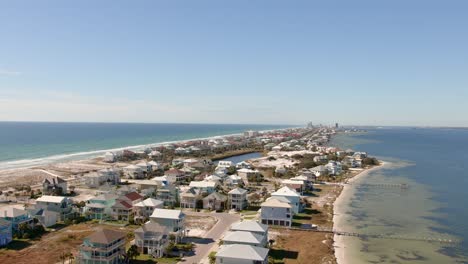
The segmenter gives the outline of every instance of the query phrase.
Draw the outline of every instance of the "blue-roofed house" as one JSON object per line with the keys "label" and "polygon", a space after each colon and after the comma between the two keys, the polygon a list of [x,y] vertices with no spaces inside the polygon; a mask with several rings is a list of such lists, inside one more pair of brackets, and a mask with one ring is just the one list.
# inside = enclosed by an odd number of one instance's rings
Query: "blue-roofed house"
{"label": "blue-roofed house", "polygon": [[29,225],[31,228],[34,224],[33,219],[27,211],[23,209],[21,209],[15,206],[8,206],[6,207],[0,208],[0,219],[6,220],[7,221],[11,223],[13,232],[14,231],[18,231],[19,229],[19,225],[25,223]]}
{"label": "blue-roofed house", "polygon": [[11,222],[8,221],[3,219],[0,219],[0,247],[6,245],[12,241],[12,226]]}

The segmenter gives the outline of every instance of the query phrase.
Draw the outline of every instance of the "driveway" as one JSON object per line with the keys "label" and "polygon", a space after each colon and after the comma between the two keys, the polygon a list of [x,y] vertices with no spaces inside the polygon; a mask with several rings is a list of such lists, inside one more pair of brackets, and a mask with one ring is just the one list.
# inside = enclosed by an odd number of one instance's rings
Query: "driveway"
{"label": "driveway", "polygon": [[207,258],[208,254],[212,251],[212,248],[217,248],[217,242],[221,237],[229,228],[233,223],[240,221],[240,214],[218,213],[207,213],[187,212],[183,212],[187,215],[204,216],[209,216],[214,217],[218,219],[217,223],[213,227],[213,228],[206,233],[204,237],[200,238],[192,238],[188,237],[184,240],[186,241],[195,243],[194,254],[193,256],[188,256],[184,257],[180,263],[191,264],[195,263],[197,264],[202,263],[205,258]]}

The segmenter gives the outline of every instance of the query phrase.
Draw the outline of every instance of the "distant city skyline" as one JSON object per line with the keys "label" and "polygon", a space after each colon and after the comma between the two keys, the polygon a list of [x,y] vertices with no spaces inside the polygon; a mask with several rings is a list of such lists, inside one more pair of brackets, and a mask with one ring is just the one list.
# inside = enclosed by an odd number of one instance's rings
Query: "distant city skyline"
{"label": "distant city skyline", "polygon": [[74,2],[52,1],[14,1],[0,3],[0,121],[107,122],[253,124],[305,125],[310,121],[329,125],[414,126],[435,126],[468,127],[468,120],[464,115],[468,110],[468,21],[466,1],[354,1],[350,2],[280,1],[202,1],[143,1],[122,3],[113,1],[84,1]]}

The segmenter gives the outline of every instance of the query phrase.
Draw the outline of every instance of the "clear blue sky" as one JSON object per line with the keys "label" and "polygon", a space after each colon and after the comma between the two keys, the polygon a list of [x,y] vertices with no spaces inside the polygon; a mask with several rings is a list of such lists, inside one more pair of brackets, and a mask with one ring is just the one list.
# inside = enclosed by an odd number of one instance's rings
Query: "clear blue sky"
{"label": "clear blue sky", "polygon": [[413,125],[468,126],[468,1],[418,1],[414,0],[368,1],[255,1],[199,1],[19,1],[0,2],[0,120],[59,121],[231,123],[267,123],[300,124],[307,122],[371,125]]}

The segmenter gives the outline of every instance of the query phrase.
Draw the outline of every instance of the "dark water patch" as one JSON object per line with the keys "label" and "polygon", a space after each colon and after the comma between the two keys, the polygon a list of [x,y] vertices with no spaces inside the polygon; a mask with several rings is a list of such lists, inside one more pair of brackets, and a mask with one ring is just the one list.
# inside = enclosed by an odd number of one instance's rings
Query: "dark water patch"
{"label": "dark water patch", "polygon": [[398,254],[396,254],[397,257],[402,260],[407,261],[427,261],[428,259],[416,251],[403,251]]}
{"label": "dark water patch", "polygon": [[438,250],[438,252],[444,255],[454,258],[459,258],[463,257],[464,250],[462,248],[456,247],[442,247],[442,248]]}

